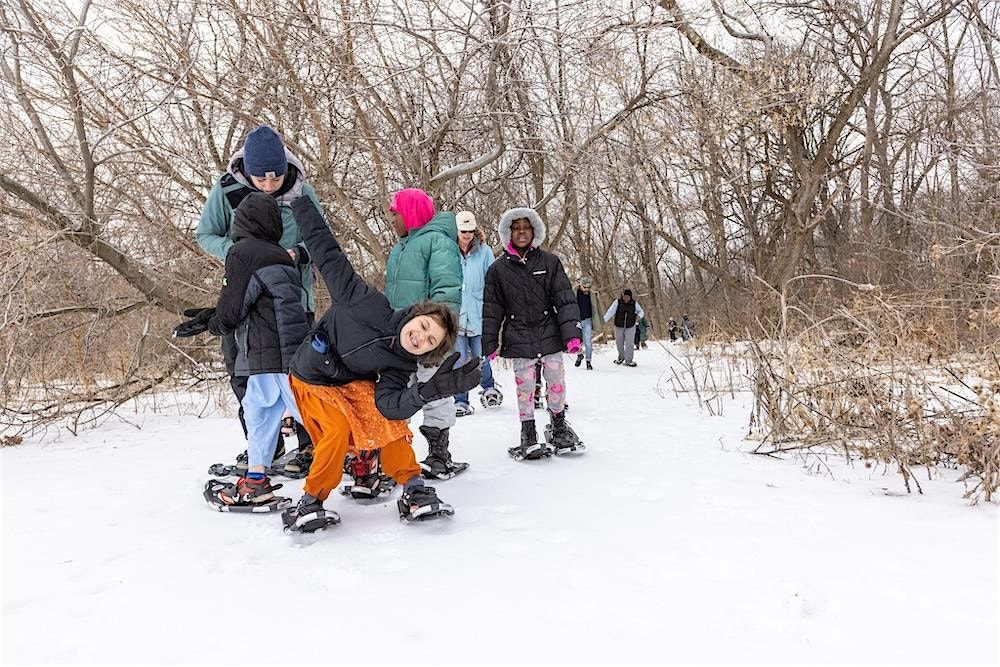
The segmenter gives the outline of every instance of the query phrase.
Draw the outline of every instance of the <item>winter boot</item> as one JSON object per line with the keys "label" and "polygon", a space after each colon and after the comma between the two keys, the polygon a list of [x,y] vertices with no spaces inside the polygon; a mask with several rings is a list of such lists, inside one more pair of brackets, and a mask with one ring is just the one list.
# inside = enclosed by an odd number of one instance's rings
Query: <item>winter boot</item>
{"label": "winter boot", "polygon": [[624,361],[622,365],[629,367],[636,367],[637,365],[638,364],[634,361]]}
{"label": "winter boot", "polygon": [[587,360],[586,363],[586,369],[589,370],[593,370],[593,368],[592,364],[590,360]]}
{"label": "winter boot", "polygon": [[482,391],[480,395],[480,399],[483,406],[487,408],[495,408],[501,406],[503,399],[503,394],[495,387],[491,387]]}
{"label": "winter boot", "polygon": [[299,477],[307,475],[313,460],[313,448],[310,444],[310,446],[299,449],[295,456],[285,463],[284,467],[284,471]]}
{"label": "winter boot", "polygon": [[456,417],[462,417],[470,415],[474,413],[474,408],[467,403],[455,402],[456,413]]}
{"label": "winter boot", "polygon": [[[246,449],[236,457],[236,462],[234,469],[242,476],[248,469],[248,451]],[[285,448],[283,439],[279,437],[279,441],[272,459],[272,465],[283,456],[285,455]]]}
{"label": "winter boot", "polygon": [[573,430],[570,427],[566,421],[565,410],[563,412],[550,414],[550,424],[547,425],[545,431],[545,438],[548,444],[553,450],[555,454],[559,455],[571,453],[585,450],[585,447]]}
{"label": "winter boot", "polygon": [[304,494],[295,507],[284,510],[281,516],[285,532],[294,532],[311,533],[339,523],[341,518],[336,512],[323,509],[322,501],[310,495]]}
{"label": "winter boot", "polygon": [[516,460],[533,460],[552,455],[552,450],[544,443],[539,443],[538,440],[534,420],[521,421],[521,426],[520,445],[508,449],[508,454]]}
{"label": "winter boot", "polygon": [[434,427],[422,426],[418,429],[428,441],[428,457],[420,463],[422,475],[425,479],[447,480],[468,469],[468,463],[454,462],[448,449],[449,445],[449,428],[442,429]]}
{"label": "winter boot", "polygon": [[401,521],[408,523],[415,521],[420,521],[453,515],[454,511],[452,506],[441,501],[437,496],[434,488],[420,484],[408,484],[397,504]]}
{"label": "winter boot", "polygon": [[575,361],[574,365],[575,367],[579,367],[583,361],[584,359],[584,355],[582,354],[578,354]]}
{"label": "winter boot", "polygon": [[257,505],[266,503],[274,498],[273,490],[269,478],[265,476],[262,480],[256,480],[241,476],[234,485],[230,485],[217,493],[219,501],[226,505]]}

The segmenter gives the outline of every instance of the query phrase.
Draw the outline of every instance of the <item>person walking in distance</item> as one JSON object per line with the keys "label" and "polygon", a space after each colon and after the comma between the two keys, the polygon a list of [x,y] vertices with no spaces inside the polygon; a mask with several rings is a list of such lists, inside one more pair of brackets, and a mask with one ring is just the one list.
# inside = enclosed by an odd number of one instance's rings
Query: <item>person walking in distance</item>
{"label": "person walking in distance", "polygon": [[633,300],[632,291],[628,289],[624,289],[620,298],[615,301],[604,315],[604,322],[614,319],[615,338],[618,354],[615,364],[634,367],[638,364],[633,361],[635,329],[638,319],[643,317],[645,313],[640,305]]}

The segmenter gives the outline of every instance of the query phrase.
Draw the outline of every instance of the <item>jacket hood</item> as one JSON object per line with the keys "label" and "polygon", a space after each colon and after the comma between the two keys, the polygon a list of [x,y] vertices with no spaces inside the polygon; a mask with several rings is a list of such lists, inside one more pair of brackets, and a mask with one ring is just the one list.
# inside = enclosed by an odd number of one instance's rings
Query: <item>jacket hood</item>
{"label": "jacket hood", "polygon": [[444,234],[458,245],[458,235],[456,217],[453,212],[443,211],[436,214],[427,224],[410,230],[407,237],[413,238],[422,234],[437,232]]}
{"label": "jacket hood", "polygon": [[534,232],[534,237],[531,244],[531,248],[538,248],[545,239],[546,231],[545,226],[537,212],[533,209],[525,207],[511,208],[501,215],[498,232],[503,247],[506,248],[510,245],[511,239],[511,227],[514,220],[521,218],[527,219],[531,222]]}
{"label": "jacket hood", "polygon": [[245,238],[254,238],[278,244],[283,234],[283,227],[280,210],[276,201],[272,196],[259,192],[253,192],[244,198],[234,212],[233,231],[233,238],[235,242]]}

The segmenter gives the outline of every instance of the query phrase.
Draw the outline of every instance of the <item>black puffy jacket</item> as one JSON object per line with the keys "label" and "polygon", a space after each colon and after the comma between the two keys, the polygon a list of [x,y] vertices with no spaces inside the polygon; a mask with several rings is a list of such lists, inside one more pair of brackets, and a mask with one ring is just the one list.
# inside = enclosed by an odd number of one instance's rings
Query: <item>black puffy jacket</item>
{"label": "black puffy jacket", "polygon": [[322,216],[308,197],[304,196],[292,202],[292,211],[307,248],[327,287],[333,303],[318,321],[296,352],[291,367],[291,374],[310,385],[339,386],[357,380],[375,381],[375,401],[380,412],[388,419],[407,419],[424,407],[416,385],[409,386],[411,374],[417,370],[416,357],[405,350],[399,342],[400,330],[410,318],[411,308],[393,310],[384,294],[367,284],[355,271]]}
{"label": "black puffy jacket", "polygon": [[523,258],[508,251],[497,261],[492,264],[487,273],[484,293],[482,346],[484,355],[488,355],[499,348],[501,356],[508,358],[533,358],[564,351],[569,340],[581,337],[580,317],[575,293],[559,259],[554,255],[536,248],[530,248]]}
{"label": "black puffy jacket", "polygon": [[225,282],[217,303],[215,315],[209,323],[209,330],[220,336],[234,331],[237,348],[234,375],[243,376],[258,374],[287,372],[293,355],[309,329],[303,304],[300,272],[286,250],[279,245],[283,230],[280,212],[274,198],[262,193],[253,193],[244,199],[234,213],[233,232],[234,244],[226,256],[225,267]]}

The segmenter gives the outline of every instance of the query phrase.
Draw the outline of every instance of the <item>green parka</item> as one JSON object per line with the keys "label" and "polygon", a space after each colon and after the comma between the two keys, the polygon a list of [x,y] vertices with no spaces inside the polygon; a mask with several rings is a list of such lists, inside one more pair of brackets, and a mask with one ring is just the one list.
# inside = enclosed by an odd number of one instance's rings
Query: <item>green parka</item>
{"label": "green parka", "polygon": [[426,225],[409,231],[408,235],[401,238],[391,250],[386,269],[386,295],[393,309],[404,308],[424,300],[443,303],[459,313],[461,308],[463,275],[460,251],[457,242],[457,227],[455,214],[451,212],[439,212]]}

